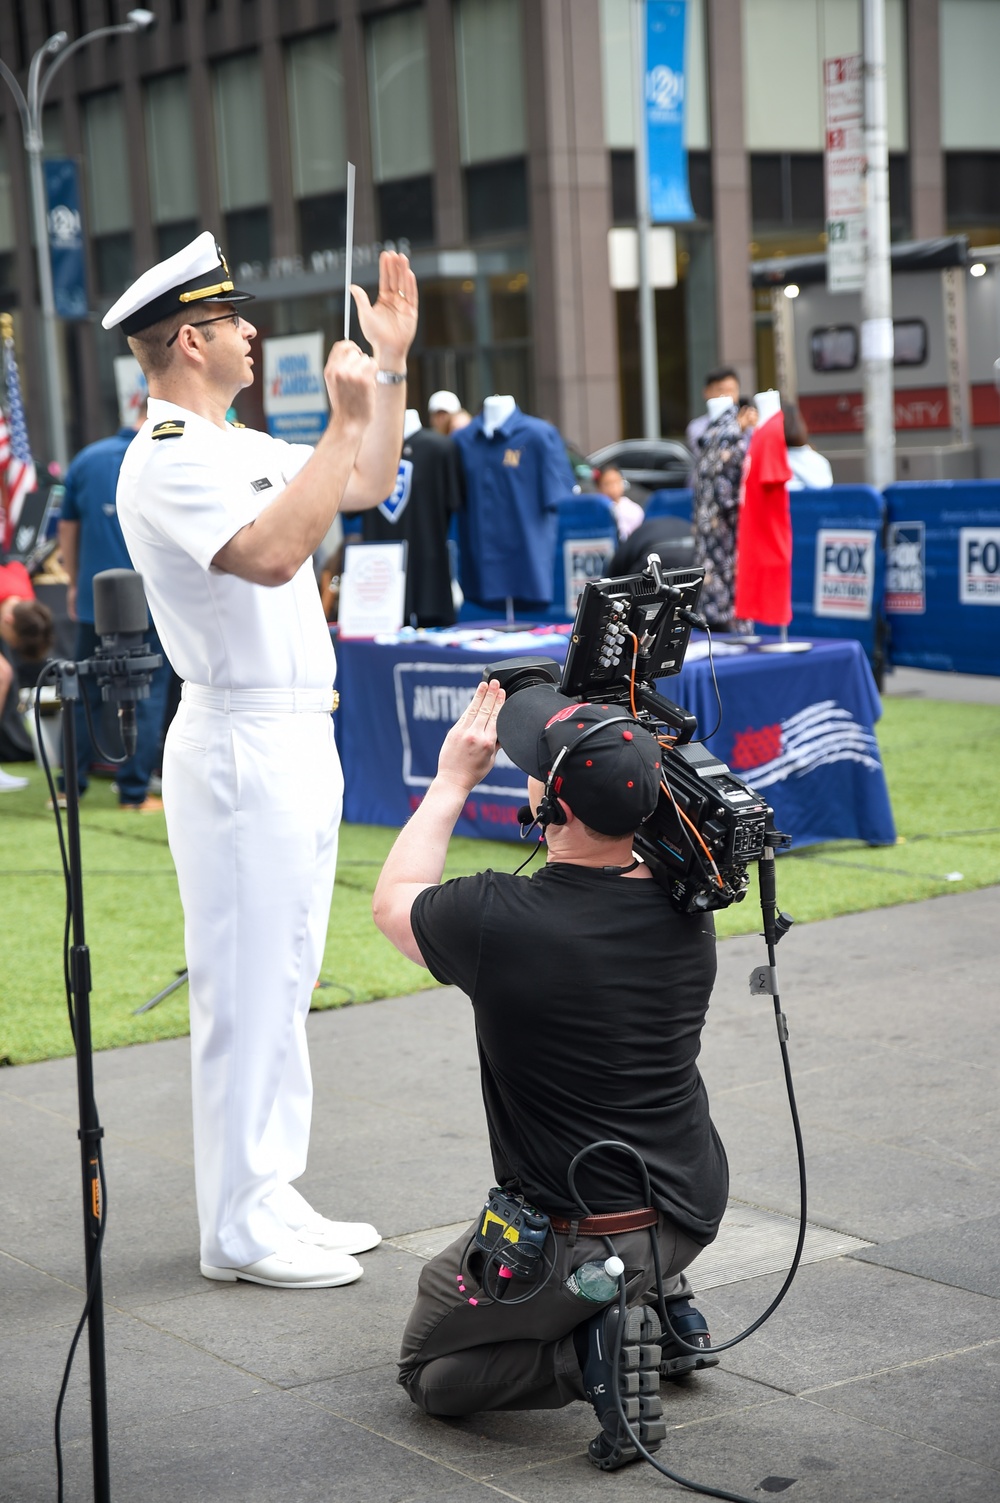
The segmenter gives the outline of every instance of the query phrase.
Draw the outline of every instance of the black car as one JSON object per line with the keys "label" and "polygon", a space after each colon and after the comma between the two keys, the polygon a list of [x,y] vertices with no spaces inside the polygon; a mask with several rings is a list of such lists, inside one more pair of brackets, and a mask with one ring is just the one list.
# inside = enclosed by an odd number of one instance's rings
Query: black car
{"label": "black car", "polygon": [[617,466],[629,484],[629,495],[643,505],[653,491],[666,488],[682,488],[689,485],[694,461],[690,451],[682,441],[667,439],[652,440],[638,439],[625,439],[605,446],[587,457],[587,462],[596,469],[609,465]]}

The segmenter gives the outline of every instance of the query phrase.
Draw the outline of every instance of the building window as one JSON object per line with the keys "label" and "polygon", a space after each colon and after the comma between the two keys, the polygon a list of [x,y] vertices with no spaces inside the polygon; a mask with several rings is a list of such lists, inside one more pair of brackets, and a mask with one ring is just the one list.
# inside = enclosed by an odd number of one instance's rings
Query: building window
{"label": "building window", "polygon": [[107,298],[117,298],[133,280],[135,275],[131,232],[126,231],[94,237],[92,243],[98,295]]}
{"label": "building window", "polygon": [[346,167],[347,155],[344,94],[340,36],[332,30],[289,43],[286,52],[286,81],[291,147],[293,192],[297,202],[299,225],[299,246],[304,257],[343,244],[346,228]]}
{"label": "building window", "polygon": [[463,167],[522,155],[526,149],[523,58],[520,0],[457,0],[454,29],[458,99],[460,155]]}
{"label": "building window", "polygon": [[413,8],[373,20],[367,29],[367,58],[373,177],[377,185],[431,174],[433,163],[428,55],[424,10]]}
{"label": "building window", "polygon": [[789,228],[822,230],[825,222],[823,160],[822,153],[795,154],[787,153],[753,153],[750,158],[752,216],[754,228],[763,230]]}
{"label": "building window", "polygon": [[87,176],[91,234],[97,236],[130,230],[132,222],[128,167],[127,136],[121,90],[114,89],[89,97],[84,104],[85,135],[87,158]]}
{"label": "building window", "polygon": [[345,189],[347,153],[340,35],[331,31],[290,43],[286,52],[286,80],[291,146],[293,194],[298,199],[324,196]]}
{"label": "building window", "polygon": [[194,144],[188,76],[179,72],[150,80],[145,91],[146,148],[152,222],[157,228],[160,256],[165,257],[183,246],[197,233],[198,207]]}
{"label": "building window", "polygon": [[193,218],[189,220],[180,220],[157,226],[156,232],[158,259],[163,260],[175,254],[189,244],[198,235],[200,227],[199,219]]}
{"label": "building window", "polygon": [[467,167],[465,173],[468,234],[474,240],[526,229],[529,221],[526,159],[522,156],[509,161],[493,162]]}
{"label": "building window", "polygon": [[343,246],[346,240],[347,196],[345,191],[298,200],[299,243],[301,254],[307,258],[316,253],[327,251]]}
{"label": "building window", "polygon": [[[754,232],[766,235],[784,231],[794,231],[801,235],[813,234],[818,237],[825,229],[825,199],[823,153],[751,153],[750,161],[752,216]],[[908,232],[909,212],[908,160],[905,154],[895,153],[889,156],[890,222],[893,239],[902,238]]]}
{"label": "building window", "polygon": [[430,176],[379,184],[377,191],[379,214],[379,233],[382,240],[408,239],[413,246],[433,244],[434,238],[433,183]]}
{"label": "building window", "polygon": [[113,89],[90,97],[84,101],[84,134],[86,146],[87,199],[98,295],[105,297],[118,296],[133,278],[134,271],[131,229],[132,217],[129,182],[127,136],[121,90]]}
{"label": "building window", "polygon": [[1000,152],[948,152],[945,157],[945,169],[947,222],[949,231],[973,230],[978,227],[989,227],[1000,224]]}
{"label": "building window", "polygon": [[[269,209],[265,206],[257,208],[233,210],[225,215],[226,244],[224,251],[231,267],[251,267],[254,278],[263,276],[271,254],[270,217]],[[247,276],[249,272],[243,271],[242,275]]]}
{"label": "building window", "polygon": [[218,64],[214,71],[214,99],[220,206],[225,214],[226,242],[223,248],[232,264],[252,262],[266,264],[270,256],[269,182],[267,125],[260,59],[257,54],[245,54]]}

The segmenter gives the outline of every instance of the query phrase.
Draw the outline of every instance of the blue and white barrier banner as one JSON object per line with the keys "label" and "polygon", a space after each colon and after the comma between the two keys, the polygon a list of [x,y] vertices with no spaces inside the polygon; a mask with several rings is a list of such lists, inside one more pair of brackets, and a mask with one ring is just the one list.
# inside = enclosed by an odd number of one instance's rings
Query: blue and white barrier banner
{"label": "blue and white barrier banner", "polygon": [[324,344],[322,332],[313,332],[264,340],[263,404],[269,434],[289,442],[317,444],[327,424],[328,400],[324,377]]}
{"label": "blue and white barrier banner", "polygon": [[962,527],[959,531],[959,604],[1000,606],[1000,527]]}
{"label": "blue and white barrier banner", "polygon": [[564,601],[566,615],[572,619],[575,614],[579,599],[587,583],[606,576],[616,545],[613,539],[606,537],[585,538],[574,537],[565,539],[563,546],[564,584]]}
{"label": "blue and white barrier banner", "polygon": [[685,94],[686,90],[685,60],[686,0],[646,0],[646,63],[644,97],[651,219],[655,223],[675,223],[693,220],[695,216],[690,200],[687,157],[684,141]]}
{"label": "blue and white barrier banner", "polygon": [[43,161],[46,202],[47,226],[55,308],[57,315],[65,320],[83,320],[89,315],[86,285],[78,170],[76,162],[68,158],[48,158]]}
{"label": "blue and white barrier banner", "polygon": [[820,528],[816,535],[816,561],[813,610],[816,616],[869,620],[872,615],[874,591],[876,532],[858,529]]}
{"label": "blue and white barrier banner", "polygon": [[[397,662],[393,669],[396,710],[402,747],[401,774],[411,812],[419,805],[436,773],[442,741],[448,730],[467,708],[482,677],[482,662],[459,664],[424,662]],[[525,802],[526,778],[500,747],[493,768],[470,793],[456,827],[457,834],[510,839],[517,831],[516,809]],[[400,775],[386,766],[383,783]],[[373,751],[372,768],[382,753]]]}
{"label": "blue and white barrier banner", "polygon": [[887,612],[907,614],[923,614],[926,609],[926,547],[924,522],[891,523],[888,530],[885,587],[885,608]]}
{"label": "blue and white barrier banner", "polygon": [[1000,483],[996,480],[893,483],[885,491],[888,508],[886,614],[890,631],[889,652],[893,664],[953,672],[1000,676],[1000,571]]}

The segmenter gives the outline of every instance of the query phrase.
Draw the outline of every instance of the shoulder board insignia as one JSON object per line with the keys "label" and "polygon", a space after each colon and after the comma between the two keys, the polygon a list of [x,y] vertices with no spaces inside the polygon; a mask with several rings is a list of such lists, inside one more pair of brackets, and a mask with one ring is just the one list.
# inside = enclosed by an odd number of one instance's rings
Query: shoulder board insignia
{"label": "shoulder board insignia", "polygon": [[229,426],[235,429],[243,429],[247,426],[244,423],[234,420],[230,422]]}
{"label": "shoulder board insignia", "polygon": [[154,440],[182,436],[185,426],[185,420],[167,420],[158,424],[153,429],[150,437]]}

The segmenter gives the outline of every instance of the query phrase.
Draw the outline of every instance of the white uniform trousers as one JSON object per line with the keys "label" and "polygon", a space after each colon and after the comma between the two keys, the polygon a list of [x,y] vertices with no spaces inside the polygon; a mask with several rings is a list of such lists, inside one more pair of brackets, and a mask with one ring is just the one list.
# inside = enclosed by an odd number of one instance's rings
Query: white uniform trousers
{"label": "white uniform trousers", "polygon": [[305,708],[313,691],[299,691],[302,712],[268,707],[293,702],[294,691],[244,691],[225,709],[221,692],[184,685],[185,696],[167,734],[163,764],[163,796],[170,848],[176,867],[184,915],[190,999],[195,1174],[202,1260],[214,1266],[243,1266],[276,1251],[289,1234],[277,1207],[299,1199],[288,1187],[306,1168],[313,1089],[304,1027],[323,957],[336,861],[343,783],[326,693],[325,710]]}

